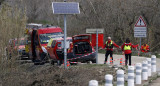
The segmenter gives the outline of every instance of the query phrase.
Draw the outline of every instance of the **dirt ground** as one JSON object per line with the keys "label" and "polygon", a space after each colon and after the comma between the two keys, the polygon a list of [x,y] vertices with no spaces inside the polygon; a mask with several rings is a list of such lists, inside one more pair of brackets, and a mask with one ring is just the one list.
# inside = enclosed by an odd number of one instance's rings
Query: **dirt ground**
{"label": "dirt ground", "polygon": [[[116,81],[116,77],[115,73],[116,71],[113,65],[111,68],[109,65],[105,64],[103,64],[104,59],[104,55],[103,54],[99,54],[99,60],[98,58],[99,64],[80,64],[71,66],[67,69],[64,69],[64,66],[50,65],[52,64],[47,63],[43,65],[35,65],[30,61],[26,61],[20,60],[10,61],[10,63],[4,64],[0,64],[0,86],[88,86],[89,81],[92,80],[97,80],[99,84],[99,86],[104,86],[105,80],[105,76],[106,74],[110,74],[114,76],[114,81]],[[133,56],[133,64],[138,63],[136,62],[141,62],[147,58],[143,57],[139,57]],[[121,55],[114,55],[114,58],[117,59],[124,57]],[[159,69],[159,65],[160,65],[158,61],[160,61],[160,59],[157,59],[157,70]],[[119,61],[115,62],[113,63],[115,64],[119,64]],[[123,70],[123,67],[122,68]]]}
{"label": "dirt ground", "polygon": [[114,69],[110,67],[107,66],[109,65],[100,64],[96,65],[96,64],[82,64],[75,66],[70,66],[67,70],[66,68],[65,70],[63,65],[61,66],[51,65],[48,63],[44,65],[35,65],[32,63],[16,63],[16,66],[12,66],[10,69],[4,68],[3,73],[1,70],[0,77],[0,82],[1,86],[88,86],[89,81],[92,80],[97,80],[99,84],[99,85],[103,85],[105,81],[105,75],[108,74],[113,74]]}

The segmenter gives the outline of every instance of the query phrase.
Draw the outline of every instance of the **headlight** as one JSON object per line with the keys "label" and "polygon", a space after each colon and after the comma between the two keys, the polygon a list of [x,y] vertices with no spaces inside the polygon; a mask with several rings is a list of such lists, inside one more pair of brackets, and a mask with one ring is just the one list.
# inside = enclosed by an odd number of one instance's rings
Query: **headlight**
{"label": "headlight", "polygon": [[42,47],[43,52],[47,53],[47,52],[46,48],[42,46],[41,49]]}

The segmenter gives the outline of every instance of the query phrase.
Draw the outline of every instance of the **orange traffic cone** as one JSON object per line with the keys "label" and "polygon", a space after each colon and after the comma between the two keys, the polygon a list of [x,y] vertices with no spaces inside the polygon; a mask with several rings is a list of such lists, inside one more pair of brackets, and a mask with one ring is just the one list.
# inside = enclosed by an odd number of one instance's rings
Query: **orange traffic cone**
{"label": "orange traffic cone", "polygon": [[121,57],[120,61],[120,65],[122,65],[123,61],[122,62],[123,59]]}
{"label": "orange traffic cone", "polygon": [[112,57],[110,57],[110,64],[113,64]]}

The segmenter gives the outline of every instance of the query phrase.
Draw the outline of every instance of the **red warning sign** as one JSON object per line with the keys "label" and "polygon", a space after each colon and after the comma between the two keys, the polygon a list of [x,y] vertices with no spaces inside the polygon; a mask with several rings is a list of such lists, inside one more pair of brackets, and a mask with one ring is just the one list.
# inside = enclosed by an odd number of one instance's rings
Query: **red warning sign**
{"label": "red warning sign", "polygon": [[135,27],[147,27],[146,23],[145,22],[142,17],[141,15],[135,25]]}

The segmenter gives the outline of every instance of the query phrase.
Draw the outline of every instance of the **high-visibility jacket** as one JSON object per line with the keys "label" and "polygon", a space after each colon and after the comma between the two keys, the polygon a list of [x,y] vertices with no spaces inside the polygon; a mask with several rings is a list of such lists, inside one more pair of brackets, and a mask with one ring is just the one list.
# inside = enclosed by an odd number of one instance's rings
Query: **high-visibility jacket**
{"label": "high-visibility jacket", "polygon": [[150,50],[148,45],[146,43],[146,46],[142,45],[141,47],[141,51],[146,53]]}
{"label": "high-visibility jacket", "polygon": [[104,46],[104,49],[105,47],[107,51],[113,51],[113,46],[117,47],[118,49],[119,47],[119,46],[111,40],[108,41],[107,40]]}
{"label": "high-visibility jacket", "polygon": [[124,43],[121,47],[122,51],[124,51],[124,54],[131,54],[132,52],[132,48],[134,48],[138,47],[138,45],[134,45],[131,43]]}
{"label": "high-visibility jacket", "polygon": [[111,40],[110,42],[106,41],[106,48],[111,48],[109,49],[113,48],[113,41]]}
{"label": "high-visibility jacket", "polygon": [[125,44],[124,46],[124,50],[131,50],[131,45],[129,45]]}

